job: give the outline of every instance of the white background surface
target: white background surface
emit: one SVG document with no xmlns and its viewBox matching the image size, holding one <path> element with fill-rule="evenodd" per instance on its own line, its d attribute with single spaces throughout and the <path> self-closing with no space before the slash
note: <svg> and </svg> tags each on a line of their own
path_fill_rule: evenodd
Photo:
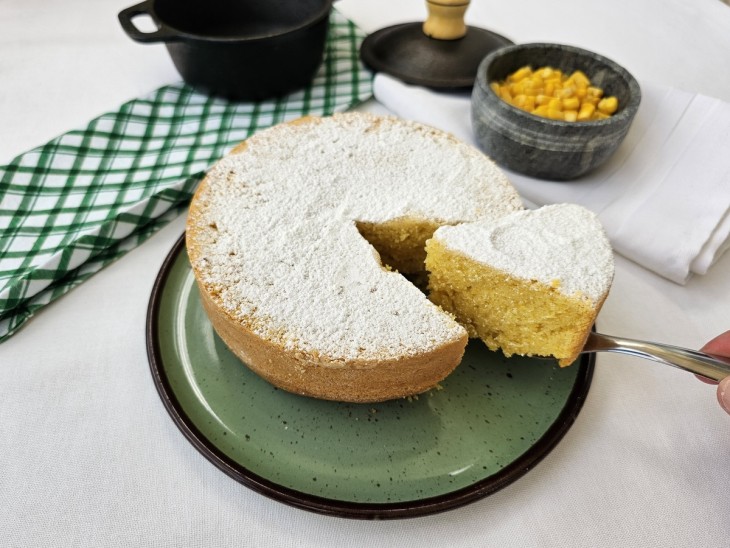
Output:
<svg viewBox="0 0 730 548">
<path fill-rule="evenodd" d="M 38 314 L 23 330 L 0 347 L 0 546 L 719 546 L 730 546 L 730 419 L 715 402 L 714 389 L 680 371 L 646 361 L 612 355 L 600 356 L 589 398 L 574 427 L 552 453 L 526 476 L 491 497 L 456 510 L 429 517 L 389 522 L 362 522 L 320 516 L 279 504 L 252 492 L 225 476 L 193 449 L 169 419 L 152 384 L 145 351 L 144 328 L 148 297 L 161 262 L 184 227 L 180 218 L 155 237 Z M 119 0 L 1 0 L 0 5 L 0 164 L 132 98 L 179 79 L 162 45 L 137 45 L 124 35 L 116 20 L 117 12 L 135 2 Z M 467 15 L 468 22 L 492 29 L 518 42 L 547 40 L 575 44 L 613 57 L 638 77 L 730 100 L 730 8 L 717 0 L 567 1 L 559 2 L 474 0 Z M 730 254 L 705 276 L 680 287 L 618 257 L 615 284 L 597 323 L 603 332 L 696 347 L 730 327 Z M 369 32 L 397 22 L 422 20 L 426 14 L 421 0 L 342 0 L 337 6 Z"/>
</svg>

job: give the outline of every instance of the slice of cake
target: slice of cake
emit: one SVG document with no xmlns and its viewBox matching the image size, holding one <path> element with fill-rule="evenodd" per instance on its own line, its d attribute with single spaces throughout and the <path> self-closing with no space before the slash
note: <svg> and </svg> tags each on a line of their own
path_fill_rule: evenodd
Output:
<svg viewBox="0 0 730 548">
<path fill-rule="evenodd" d="M 439 228 L 426 245 L 426 268 L 429 273 L 430 299 L 455 315 L 458 322 L 465 326 L 471 337 L 480 337 L 491 350 L 501 349 L 506 356 L 514 354 L 556 357 L 561 365 L 568 365 L 575 360 L 582 347 L 611 286 L 614 270 L 612 249 L 601 225 L 593 213 L 577 205 L 562 204 L 516 212 L 492 222 L 486 221 Z"/>
</svg>

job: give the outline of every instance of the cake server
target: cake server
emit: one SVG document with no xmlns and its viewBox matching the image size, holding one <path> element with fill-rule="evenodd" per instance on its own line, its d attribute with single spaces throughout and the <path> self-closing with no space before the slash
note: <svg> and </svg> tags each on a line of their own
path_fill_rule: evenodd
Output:
<svg viewBox="0 0 730 548">
<path fill-rule="evenodd" d="M 730 375 L 730 358 L 665 344 L 624 338 L 591 332 L 588 337 L 581 354 L 597 352 L 616 352 L 648 359 L 676 367 L 716 381 L 721 380 Z"/>
</svg>

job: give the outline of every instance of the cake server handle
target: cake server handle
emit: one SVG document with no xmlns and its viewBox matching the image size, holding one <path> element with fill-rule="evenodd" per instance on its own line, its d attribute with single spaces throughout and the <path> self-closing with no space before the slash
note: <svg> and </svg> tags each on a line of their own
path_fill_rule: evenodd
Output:
<svg viewBox="0 0 730 548">
<path fill-rule="evenodd" d="M 645 358 L 679 368 L 716 381 L 719 381 L 730 375 L 730 358 L 665 344 L 629 339 L 591 332 L 581 353 L 587 353 L 607 351 L 621 353 Z"/>
</svg>

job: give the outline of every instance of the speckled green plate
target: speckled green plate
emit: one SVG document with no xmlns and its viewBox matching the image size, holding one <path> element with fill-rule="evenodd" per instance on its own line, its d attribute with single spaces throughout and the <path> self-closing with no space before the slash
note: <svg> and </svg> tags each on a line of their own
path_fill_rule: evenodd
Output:
<svg viewBox="0 0 730 548">
<path fill-rule="evenodd" d="M 568 368 L 560 368 L 552 361 L 510 358 L 488 351 L 480 342 L 472 341 L 459 368 L 442 383 L 441 388 L 414 398 L 375 404 L 348 404 L 311 399 L 281 391 L 255 375 L 227 350 L 212 328 L 200 304 L 197 290 L 181 237 L 164 263 L 152 293 L 147 322 L 148 351 L 154 381 L 166 408 L 181 431 L 204 456 L 230 476 L 258 492 L 285 503 L 324 514 L 363 518 L 395 518 L 428 514 L 450 509 L 489 495 L 525 474 L 553 448 L 572 424 L 585 399 L 594 369 L 590 356 Z"/>
</svg>

